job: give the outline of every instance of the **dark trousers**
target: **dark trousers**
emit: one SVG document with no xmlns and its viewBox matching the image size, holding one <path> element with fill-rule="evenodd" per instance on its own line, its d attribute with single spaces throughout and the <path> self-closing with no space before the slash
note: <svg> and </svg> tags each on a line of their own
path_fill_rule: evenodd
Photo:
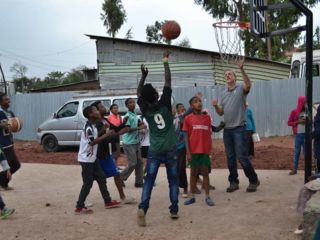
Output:
<svg viewBox="0 0 320 240">
<path fill-rule="evenodd" d="M 171 202 L 171 206 L 169 208 L 171 213 L 177 213 L 179 209 L 178 206 L 179 184 L 178 183 L 178 163 L 176 149 L 170 151 L 157 154 L 157 153 L 148 152 L 147 167 L 147 173 L 144 184 L 141 198 L 141 202 L 138 209 L 143 209 L 145 213 L 147 213 L 149 206 L 151 195 L 154 185 L 155 180 L 157 176 L 158 170 L 161 164 L 165 164 L 169 186 L 169 197 Z"/>
<path fill-rule="evenodd" d="M 95 163 L 86 163 L 80 162 L 82 169 L 82 174 L 83 184 L 80 192 L 78 201 L 76 206 L 77 208 L 81 208 L 85 207 L 85 203 L 86 199 L 89 194 L 93 184 L 93 181 L 96 180 L 98 184 L 100 191 L 105 203 L 107 203 L 111 202 L 111 198 L 106 185 L 106 178 L 104 173 L 98 161 L 93 162 Z"/>
<path fill-rule="evenodd" d="M 4 154 L 7 160 L 10 167 L 10 171 L 12 175 L 13 174 L 19 170 L 21 166 L 21 165 L 15 153 L 14 148 L 13 146 L 8 148 L 3 149 Z M 7 177 L 7 173 L 8 172 L 4 171 L 0 173 L 0 185 L 5 188 L 9 187 L 8 186 L 9 180 Z"/>
<path fill-rule="evenodd" d="M 3 210 L 5 208 L 5 204 L 0 194 L 0 210 Z"/>
<path fill-rule="evenodd" d="M 254 155 L 254 144 L 252 134 L 253 136 L 253 131 L 248 131 L 247 129 L 246 134 L 247 144 L 248 154 L 248 155 L 253 157 Z"/>
<path fill-rule="evenodd" d="M 320 139 L 316 138 L 314 140 L 314 154 L 317 164 L 317 173 L 320 173 Z"/>
<path fill-rule="evenodd" d="M 180 149 L 177 151 L 178 161 L 178 169 L 179 183 L 179 187 L 184 189 L 188 187 L 187 175 L 186 170 L 186 148 L 182 148 L 184 149 Z"/>
<path fill-rule="evenodd" d="M 245 127 L 238 127 L 233 129 L 225 129 L 223 137 L 227 158 L 228 162 L 229 174 L 229 182 L 239 183 L 238 177 L 237 164 L 238 159 L 243 169 L 246 176 L 249 180 L 250 183 L 257 183 L 258 179 L 257 175 L 254 169 L 248 156 L 245 133 Z"/>
</svg>

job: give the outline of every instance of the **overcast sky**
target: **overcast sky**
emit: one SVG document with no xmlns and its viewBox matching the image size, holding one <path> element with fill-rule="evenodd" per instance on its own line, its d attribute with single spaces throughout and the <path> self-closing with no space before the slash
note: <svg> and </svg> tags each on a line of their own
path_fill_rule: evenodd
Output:
<svg viewBox="0 0 320 240">
<path fill-rule="evenodd" d="M 66 72 L 80 65 L 85 65 L 89 67 L 96 67 L 96 50 L 94 40 L 90 40 L 83 34 L 106 35 L 106 31 L 100 19 L 102 0 L 1 0 L 0 11 L 0 61 L 7 79 L 11 80 L 13 74 L 9 71 L 14 62 L 20 62 L 28 67 L 27 77 L 43 77 L 50 71 L 61 71 Z M 211 16 L 200 7 L 194 4 L 194 0 L 123 0 L 123 4 L 127 13 L 127 20 L 116 37 L 123 38 L 128 29 L 132 27 L 134 40 L 145 41 L 146 37 L 145 30 L 147 25 L 153 24 L 157 20 L 174 19 L 181 25 L 182 33 L 178 40 L 188 37 L 191 42 L 193 48 L 209 50 L 218 50 L 215 41 L 212 25 L 214 21 Z M 320 9 L 319 5 L 313 11 L 315 16 L 320 16 Z M 314 26 L 320 25 L 320 17 L 314 17 Z"/>
</svg>

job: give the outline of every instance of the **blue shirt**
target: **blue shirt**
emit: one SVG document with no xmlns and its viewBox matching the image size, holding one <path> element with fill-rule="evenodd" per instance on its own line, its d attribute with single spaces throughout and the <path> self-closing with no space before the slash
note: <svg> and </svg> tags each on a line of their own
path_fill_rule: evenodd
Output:
<svg viewBox="0 0 320 240">
<path fill-rule="evenodd" d="M 139 144 L 139 132 L 137 131 L 131 131 L 133 132 L 129 132 L 125 134 L 124 133 L 122 140 L 123 140 L 123 144 L 131 145 L 132 144 Z M 126 117 L 128 117 L 128 121 L 127 119 L 126 125 L 130 127 L 131 128 L 136 128 L 138 127 L 139 119 L 137 115 L 135 113 L 128 111 L 125 116 Z"/>
<path fill-rule="evenodd" d="M 256 132 L 256 128 L 255 123 L 253 116 L 252 110 L 248 108 L 246 110 L 246 129 L 247 131 L 251 131 Z"/>
<path fill-rule="evenodd" d="M 0 144 L 3 148 L 7 148 L 13 146 L 13 136 L 11 132 L 7 129 L 3 128 L 0 128 Z M 6 121 L 10 118 L 11 118 L 15 117 L 14 113 L 11 111 L 0 108 L 0 122 Z"/>
</svg>

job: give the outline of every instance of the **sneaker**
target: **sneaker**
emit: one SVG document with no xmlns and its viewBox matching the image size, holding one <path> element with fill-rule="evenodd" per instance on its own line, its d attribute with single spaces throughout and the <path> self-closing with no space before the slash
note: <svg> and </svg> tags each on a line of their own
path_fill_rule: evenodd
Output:
<svg viewBox="0 0 320 240">
<path fill-rule="evenodd" d="M 74 212 L 76 215 L 89 214 L 93 214 L 93 210 L 89 209 L 85 207 L 81 208 L 76 208 Z"/>
<path fill-rule="evenodd" d="M 134 197 L 126 196 L 126 198 L 121 200 L 122 204 L 132 204 L 136 203 L 136 199 Z"/>
<path fill-rule="evenodd" d="M 259 179 L 256 183 L 250 183 L 247 189 L 245 190 L 248 192 L 256 192 L 257 189 L 260 184 L 260 183 Z"/>
<path fill-rule="evenodd" d="M 230 193 L 235 191 L 239 189 L 239 184 L 235 182 L 231 182 L 230 185 L 226 190 L 226 192 L 229 192 Z"/>
<path fill-rule="evenodd" d="M 185 205 L 190 205 L 195 203 L 196 201 L 197 200 L 193 197 L 194 198 L 191 198 L 185 201 L 184 204 Z"/>
<path fill-rule="evenodd" d="M 85 203 L 85 206 L 86 208 L 93 207 L 93 203 Z"/>
<path fill-rule="evenodd" d="M 5 187 L 4 186 L 0 186 L 0 191 L 9 191 L 14 190 L 14 188 L 9 186 Z"/>
<path fill-rule="evenodd" d="M 135 187 L 138 188 L 143 188 L 143 183 L 135 183 Z"/>
<path fill-rule="evenodd" d="M 303 224 L 300 224 L 298 228 L 294 231 L 294 234 L 298 235 L 302 235 L 303 231 Z"/>
<path fill-rule="evenodd" d="M 120 206 L 121 202 L 114 200 L 110 201 L 112 202 L 106 203 L 105 204 L 105 209 L 115 208 Z"/>
<path fill-rule="evenodd" d="M 207 196 L 205 199 L 206 204 L 211 207 L 215 205 L 213 201 L 210 196 Z"/>
<path fill-rule="evenodd" d="M 146 225 L 146 220 L 145 213 L 143 209 L 139 209 L 137 213 L 137 222 L 140 227 L 145 227 Z"/>
<path fill-rule="evenodd" d="M 171 219 L 178 219 L 179 218 L 179 214 L 177 213 L 171 212 L 170 215 Z"/>
<path fill-rule="evenodd" d="M 15 209 L 10 209 L 6 207 L 1 211 L 0 219 L 6 219 L 15 212 Z"/>
<path fill-rule="evenodd" d="M 296 175 L 297 174 L 297 170 L 291 170 L 289 173 L 289 175 Z"/>
</svg>

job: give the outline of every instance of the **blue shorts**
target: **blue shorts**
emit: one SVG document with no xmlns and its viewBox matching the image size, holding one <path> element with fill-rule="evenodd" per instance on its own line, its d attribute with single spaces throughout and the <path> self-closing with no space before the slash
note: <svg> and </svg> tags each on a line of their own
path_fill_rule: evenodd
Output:
<svg viewBox="0 0 320 240">
<path fill-rule="evenodd" d="M 117 176 L 120 176 L 120 172 L 118 170 L 114 160 L 111 155 L 109 155 L 104 159 L 98 159 L 99 162 L 105 174 L 106 178 Z"/>
</svg>

